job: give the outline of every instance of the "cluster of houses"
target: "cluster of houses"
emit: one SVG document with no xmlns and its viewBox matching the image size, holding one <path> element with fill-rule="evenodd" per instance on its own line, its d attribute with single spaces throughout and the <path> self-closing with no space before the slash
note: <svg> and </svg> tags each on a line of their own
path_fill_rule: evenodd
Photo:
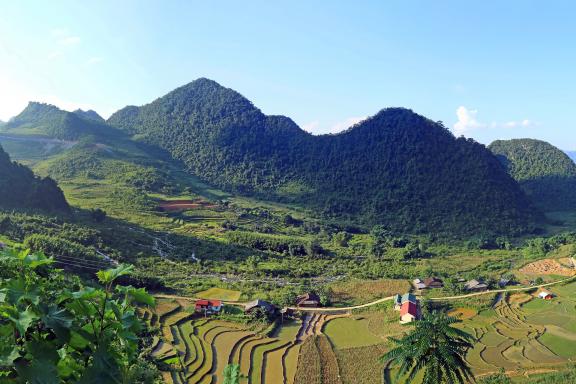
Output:
<svg viewBox="0 0 576 384">
<path fill-rule="evenodd" d="M 418 300 L 414 294 L 410 293 L 405 293 L 404 295 L 396 294 L 394 297 L 394 309 L 400 312 L 400 323 L 403 324 L 418 320 L 421 318 L 421 309 L 420 304 Z"/>
<path fill-rule="evenodd" d="M 261 313 L 266 314 L 269 318 L 273 318 L 281 313 L 286 315 L 287 311 L 281 310 L 273 304 L 263 300 L 258 299 L 245 304 L 244 311 L 247 314 L 252 314 L 258 311 Z M 221 300 L 204 299 L 195 300 L 195 312 L 205 316 L 217 314 L 221 312 L 223 307 L 223 304 Z M 310 292 L 297 297 L 295 301 L 295 307 L 303 307 L 312 308 L 321 306 L 321 299 L 316 293 Z"/>
</svg>

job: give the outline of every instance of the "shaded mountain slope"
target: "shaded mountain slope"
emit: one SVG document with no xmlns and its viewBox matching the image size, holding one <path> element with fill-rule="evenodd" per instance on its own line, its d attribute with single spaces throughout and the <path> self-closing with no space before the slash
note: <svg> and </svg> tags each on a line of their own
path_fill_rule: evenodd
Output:
<svg viewBox="0 0 576 384">
<path fill-rule="evenodd" d="M 499 140 L 492 143 L 489 148 L 499 159 L 511 176 L 515 178 L 533 201 L 539 206 L 546 210 L 569 210 L 576 209 L 576 164 L 561 150 L 546 142 L 532 139 L 516 139 L 512 140 Z"/>
<path fill-rule="evenodd" d="M 207 79 L 199 79 L 168 94 L 143 107 L 126 107 L 110 117 L 108 123 L 131 134 L 136 138 L 168 150 L 175 158 L 183 161 L 191 172 L 211 183 L 228 190 L 310 206 L 328 217 L 368 225 L 383 224 L 398 232 L 453 234 L 459 236 L 520 233 L 532 229 L 536 216 L 529 201 L 516 183 L 502 168 L 495 157 L 482 145 L 463 139 L 457 139 L 441 125 L 405 109 L 397 108 L 386 109 L 345 132 L 337 135 L 312 136 L 298 127 L 291 119 L 281 116 L 266 116 L 239 93 Z"/>
<path fill-rule="evenodd" d="M 22 165 L 12 162 L 6 152 L 0 147 L 0 207 L 5 208 L 17 208 L 51 210 L 58 210 L 65 211 L 69 209 L 68 205 L 62 192 L 51 178 L 39 178 L 28 168 Z"/>
</svg>

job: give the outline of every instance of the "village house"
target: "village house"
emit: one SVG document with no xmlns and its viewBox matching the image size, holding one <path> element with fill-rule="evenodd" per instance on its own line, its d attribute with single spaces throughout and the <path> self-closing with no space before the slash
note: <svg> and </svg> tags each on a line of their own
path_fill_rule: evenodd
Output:
<svg viewBox="0 0 576 384">
<path fill-rule="evenodd" d="M 425 289 L 427 289 L 442 288 L 444 285 L 442 280 L 435 277 L 430 277 L 423 280 L 422 280 L 418 278 L 412 281 L 415 288 L 420 290 Z"/>
<path fill-rule="evenodd" d="M 409 301 L 407 301 L 402 304 L 400 311 L 400 323 L 403 324 L 415 321 L 420 319 L 420 308 L 418 303 L 414 303 Z"/>
<path fill-rule="evenodd" d="M 195 305 L 195 312 L 206 314 L 211 314 L 218 313 L 221 311 L 222 307 L 222 302 L 219 300 L 213 300 L 199 299 L 201 300 L 196 300 Z"/>
<path fill-rule="evenodd" d="M 272 304 L 268 302 L 263 300 L 258 299 L 251 302 L 245 304 L 245 314 L 251 314 L 259 310 L 263 311 L 269 318 L 276 316 L 278 311 L 278 308 Z"/>
<path fill-rule="evenodd" d="M 321 306 L 320 299 L 320 298 L 316 293 L 310 292 L 305 294 L 297 296 L 295 303 L 297 307 L 317 307 Z"/>
<path fill-rule="evenodd" d="M 552 300 L 554 296 L 551 292 L 545 291 L 541 291 L 538 296 L 540 299 L 547 300 Z"/>
<path fill-rule="evenodd" d="M 464 286 L 464 290 L 472 292 L 480 292 L 485 291 L 488 289 L 488 285 L 481 279 L 475 279 L 468 281 Z"/>
<path fill-rule="evenodd" d="M 411 302 L 415 304 L 418 304 L 418 300 L 417 300 L 415 295 L 410 293 L 407 293 L 403 295 L 397 294 L 394 297 L 394 309 L 398 311 L 400 311 L 402 306 L 405 302 Z"/>
</svg>

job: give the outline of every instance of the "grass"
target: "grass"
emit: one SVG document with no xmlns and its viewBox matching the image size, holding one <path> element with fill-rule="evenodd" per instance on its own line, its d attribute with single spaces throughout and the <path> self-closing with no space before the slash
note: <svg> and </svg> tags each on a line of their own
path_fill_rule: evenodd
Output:
<svg viewBox="0 0 576 384">
<path fill-rule="evenodd" d="M 348 384 L 367 384 L 382 383 L 384 364 L 378 360 L 388 349 L 382 345 L 373 345 L 364 347 L 350 348 L 336 351 L 337 358 L 343 383 Z"/>
<path fill-rule="evenodd" d="M 225 301 L 239 301 L 242 293 L 241 291 L 227 289 L 214 287 L 207 290 L 201 291 L 196 293 L 195 295 L 200 298 L 209 299 L 213 299 Z"/>
<path fill-rule="evenodd" d="M 381 343 L 384 341 L 370 332 L 369 327 L 369 322 L 366 318 L 359 316 L 354 317 L 333 319 L 324 327 L 324 332 L 328 337 L 333 345 L 338 349 L 343 349 L 371 345 Z"/>
<path fill-rule="evenodd" d="M 576 343 L 573 338 L 571 341 L 564 337 L 550 333 L 551 332 L 545 332 L 538 340 L 547 347 L 553 352 L 557 355 L 569 359 L 573 359 L 576 355 Z"/>
<path fill-rule="evenodd" d="M 355 279 L 336 283 L 329 285 L 333 292 L 333 301 L 335 306 L 342 306 L 362 304 L 384 297 L 391 296 L 397 293 L 403 294 L 410 289 L 410 283 L 406 280 L 383 279 L 377 280 L 362 280 Z"/>
</svg>

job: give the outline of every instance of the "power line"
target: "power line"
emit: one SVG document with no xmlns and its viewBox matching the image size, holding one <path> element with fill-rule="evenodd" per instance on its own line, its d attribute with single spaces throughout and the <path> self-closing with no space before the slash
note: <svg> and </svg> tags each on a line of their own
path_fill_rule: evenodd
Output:
<svg viewBox="0 0 576 384">
<path fill-rule="evenodd" d="M 100 268 L 84 265 L 82 265 L 64 262 L 56 260 L 52 261 L 55 263 L 56 263 L 74 267 L 81 268 L 90 269 L 98 271 L 102 269 Z"/>
<path fill-rule="evenodd" d="M 65 261 L 68 261 L 76 263 L 82 263 L 100 266 L 108 266 L 111 264 L 103 261 L 101 262 L 93 260 L 83 259 L 76 258 L 68 256 L 55 256 L 56 259 L 61 259 Z"/>
</svg>

